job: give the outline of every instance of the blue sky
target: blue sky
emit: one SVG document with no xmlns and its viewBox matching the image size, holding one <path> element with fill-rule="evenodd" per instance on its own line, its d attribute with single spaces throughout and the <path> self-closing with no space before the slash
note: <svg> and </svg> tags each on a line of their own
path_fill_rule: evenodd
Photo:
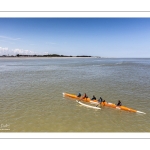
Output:
<svg viewBox="0 0 150 150">
<path fill-rule="evenodd" d="M 70 55 L 74 56 L 79 55 L 86 55 L 106 57 L 135 57 L 150 58 L 150 18 L 0 18 L 0 55 L 33 54 L 53 54 Z"/>
</svg>

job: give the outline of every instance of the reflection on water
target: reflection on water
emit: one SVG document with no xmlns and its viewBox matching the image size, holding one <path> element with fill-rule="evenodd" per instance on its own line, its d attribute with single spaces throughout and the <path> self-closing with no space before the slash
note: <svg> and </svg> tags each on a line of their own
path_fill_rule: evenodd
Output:
<svg viewBox="0 0 150 150">
<path fill-rule="evenodd" d="M 0 119 L 1 117 L 0 126 L 0 131 L 3 132 L 79 132 L 149 132 L 150 121 L 149 119 L 150 115 L 149 104 L 150 63 L 150 59 L 108 59 L 86 58 L 8 58 L 0 58 Z M 93 94 L 98 98 L 101 96 L 107 101 L 115 103 L 120 99 L 125 106 L 142 111 L 147 113 L 145 115 L 127 112 L 105 107 L 100 110 L 95 110 L 81 106 L 73 100 L 64 97 L 61 93 L 66 92 L 74 94 L 86 92 L 90 98 Z M 9 130 L 1 130 L 3 129 L 9 128 Z M 8 127 L 4 127 L 5 124 Z"/>
</svg>

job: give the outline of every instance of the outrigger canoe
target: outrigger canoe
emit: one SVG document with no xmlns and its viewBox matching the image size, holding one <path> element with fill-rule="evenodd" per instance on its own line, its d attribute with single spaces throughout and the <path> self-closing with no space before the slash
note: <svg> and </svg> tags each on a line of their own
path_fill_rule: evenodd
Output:
<svg viewBox="0 0 150 150">
<path fill-rule="evenodd" d="M 101 102 L 101 106 L 105 106 L 117 109 L 122 110 L 128 111 L 131 112 L 139 113 L 146 114 L 146 113 L 140 111 L 130 108 L 123 106 L 118 106 L 115 104 L 108 102 Z M 87 102 L 89 102 L 95 104 L 99 104 L 98 100 L 92 100 L 89 98 L 82 98 L 82 95 L 81 97 L 77 97 L 77 95 L 67 93 L 63 93 L 64 98 L 65 97 L 68 97 L 73 99 L 82 101 Z"/>
</svg>

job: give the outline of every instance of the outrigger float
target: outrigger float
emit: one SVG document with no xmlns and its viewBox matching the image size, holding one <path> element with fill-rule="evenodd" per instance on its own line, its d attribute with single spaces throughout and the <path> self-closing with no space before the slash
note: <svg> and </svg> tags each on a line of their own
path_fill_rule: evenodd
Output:
<svg viewBox="0 0 150 150">
<path fill-rule="evenodd" d="M 90 108 L 97 109 L 102 109 L 100 107 L 88 105 L 84 103 L 80 102 L 82 101 L 76 100 L 76 102 L 83 106 Z"/>
<path fill-rule="evenodd" d="M 130 112 L 134 112 L 136 113 L 147 114 L 145 113 L 131 108 L 129 108 L 125 106 L 118 106 L 115 104 L 108 102 L 101 102 L 101 103 L 97 100 L 92 100 L 89 98 L 85 98 L 81 97 L 83 96 L 79 97 L 76 95 L 67 93 L 63 93 L 64 98 L 65 97 L 68 97 L 79 101 L 76 102 L 83 101 L 84 102 L 88 102 L 94 104 L 98 104 L 96 105 L 100 104 L 101 106 L 105 106 L 121 110 L 129 111 Z M 84 105 L 86 105 L 85 103 Z M 81 102 L 80 103 L 81 105 Z M 82 104 L 83 106 L 83 103 Z"/>
</svg>

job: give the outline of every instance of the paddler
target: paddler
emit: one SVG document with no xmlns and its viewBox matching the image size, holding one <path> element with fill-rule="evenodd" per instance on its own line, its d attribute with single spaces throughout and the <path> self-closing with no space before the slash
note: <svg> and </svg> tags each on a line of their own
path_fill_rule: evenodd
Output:
<svg viewBox="0 0 150 150">
<path fill-rule="evenodd" d="M 120 100 L 119 99 L 117 104 L 115 105 L 120 106 L 122 105 L 122 104 Z"/>
<path fill-rule="evenodd" d="M 101 102 L 104 100 L 100 97 L 98 101 L 98 102 L 102 103 Z"/>
<path fill-rule="evenodd" d="M 77 97 L 81 97 L 81 93 L 78 93 Z"/>
<path fill-rule="evenodd" d="M 105 104 L 105 100 L 104 100 L 100 97 L 98 101 L 99 103 L 96 107 L 99 105 L 100 107 L 101 105 L 104 106 Z"/>
<path fill-rule="evenodd" d="M 92 96 L 91 100 L 96 100 L 96 98 L 93 94 L 93 98 Z"/>
<path fill-rule="evenodd" d="M 104 100 L 101 101 L 103 102 L 99 103 L 103 106 L 105 106 L 106 101 Z"/>
<path fill-rule="evenodd" d="M 85 99 L 83 98 L 88 98 L 88 96 L 86 94 L 86 92 L 82 98 Z"/>
</svg>

